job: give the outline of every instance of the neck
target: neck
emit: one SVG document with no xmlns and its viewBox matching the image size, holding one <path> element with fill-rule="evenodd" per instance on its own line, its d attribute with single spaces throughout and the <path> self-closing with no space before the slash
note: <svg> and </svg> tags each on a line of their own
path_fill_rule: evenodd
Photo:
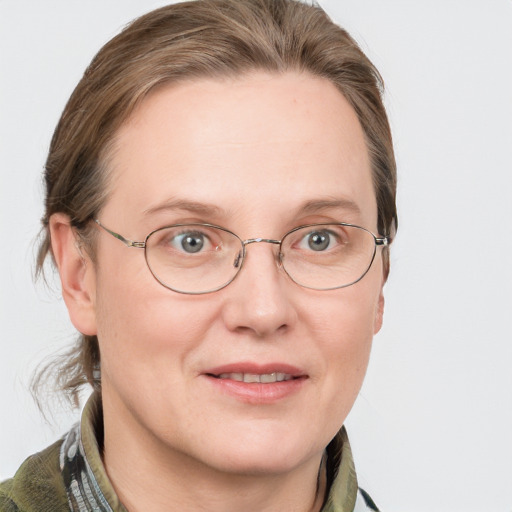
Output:
<svg viewBox="0 0 512 512">
<path fill-rule="evenodd" d="M 185 453 L 169 447 L 154 437 L 149 436 L 143 427 L 134 422 L 120 420 L 118 413 L 114 418 L 108 414 L 109 407 L 104 408 L 105 429 L 104 450 L 104 463 L 110 480 L 120 500 L 129 512 L 140 512 L 149 510 L 153 512 L 194 511 L 224 512 L 231 511 L 258 512 L 275 512 L 283 510 L 293 510 L 297 512 L 320 512 L 323 503 L 326 486 L 325 469 L 320 452 L 289 472 L 275 472 L 244 473 L 222 470 L 209 466 Z"/>
</svg>

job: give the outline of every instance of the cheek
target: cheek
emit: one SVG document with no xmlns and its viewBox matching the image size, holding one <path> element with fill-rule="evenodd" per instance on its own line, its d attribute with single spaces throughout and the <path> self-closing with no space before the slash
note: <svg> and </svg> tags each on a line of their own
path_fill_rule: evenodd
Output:
<svg viewBox="0 0 512 512">
<path fill-rule="evenodd" d="M 369 359 L 379 303 L 380 288 L 373 279 L 368 279 L 366 282 L 362 281 L 350 287 L 332 292 L 331 296 L 319 295 L 316 301 L 309 307 L 311 335 L 317 342 L 317 347 L 321 355 L 324 366 L 325 383 L 322 395 L 325 399 L 325 407 L 330 409 L 335 417 L 344 419 L 352 407 L 363 382 Z"/>
<path fill-rule="evenodd" d="M 198 347 L 203 339 L 215 316 L 215 304 L 208 304 L 200 298 L 173 293 L 157 283 L 148 272 L 132 275 L 130 279 L 122 279 L 118 272 L 98 272 L 96 311 L 103 377 L 109 376 L 114 379 L 135 382 L 141 379 L 155 380 L 154 385 L 163 385 L 162 374 L 169 378 L 176 373 L 171 370 L 181 367 L 186 357 Z"/>
<path fill-rule="evenodd" d="M 328 319 L 325 323 L 330 324 L 323 337 L 326 346 L 325 350 L 329 353 L 328 363 L 332 379 L 342 381 L 344 385 L 348 383 L 356 385 L 361 383 L 367 367 L 373 336 L 374 308 L 367 303 L 359 304 L 357 298 L 352 296 L 354 294 L 345 294 L 338 307 L 330 310 Z"/>
<path fill-rule="evenodd" d="M 365 348 L 370 346 L 378 319 L 380 288 L 369 278 L 367 282 L 363 280 L 349 287 L 329 292 L 324 292 L 308 305 L 307 310 L 311 319 L 312 331 L 317 332 L 323 341 L 331 346 L 334 352 L 337 347 L 340 352 L 347 350 L 354 354 L 360 350 L 366 352 Z"/>
</svg>

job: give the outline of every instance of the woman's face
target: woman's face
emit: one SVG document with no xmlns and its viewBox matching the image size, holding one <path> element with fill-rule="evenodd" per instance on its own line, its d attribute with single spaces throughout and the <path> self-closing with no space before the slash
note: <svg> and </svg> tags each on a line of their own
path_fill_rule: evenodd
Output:
<svg viewBox="0 0 512 512">
<path fill-rule="evenodd" d="M 214 293 L 187 296 L 162 287 L 151 275 L 141 249 L 128 248 L 100 229 L 98 238 L 96 267 L 89 267 L 94 318 L 86 330 L 99 336 L 106 429 L 126 437 L 134 436 L 150 450 L 194 461 L 222 471 L 249 472 L 285 472 L 319 456 L 345 420 L 363 381 L 373 336 L 381 327 L 383 274 L 380 250 L 367 276 L 350 287 L 329 291 L 316 291 L 297 286 L 277 265 L 275 244 L 249 244 L 243 270 L 229 286 Z M 244 239 L 259 237 L 277 239 L 292 228 L 309 223 L 348 221 L 376 232 L 377 210 L 367 149 L 355 112 L 329 81 L 295 73 L 276 75 L 257 73 L 234 80 L 200 80 L 158 89 L 145 100 L 119 132 L 108 162 L 112 172 L 111 194 L 99 217 L 102 223 L 132 240 L 143 240 L 149 232 L 169 224 L 203 222 L 224 226 Z M 294 379 L 278 383 L 243 383 L 234 374 L 265 375 L 276 372 L 292 375 Z"/>
</svg>

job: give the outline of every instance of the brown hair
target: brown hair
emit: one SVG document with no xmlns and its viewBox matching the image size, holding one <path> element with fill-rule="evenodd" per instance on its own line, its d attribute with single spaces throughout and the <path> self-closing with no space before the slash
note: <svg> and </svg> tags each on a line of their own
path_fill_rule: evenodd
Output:
<svg viewBox="0 0 512 512">
<path fill-rule="evenodd" d="M 93 259 L 91 222 L 98 214 L 108 195 L 108 151 L 117 130 L 149 92 L 158 85 L 204 77 L 237 76 L 257 69 L 277 74 L 288 70 L 301 71 L 330 80 L 347 99 L 357 114 L 364 132 L 371 160 L 378 211 L 378 229 L 380 234 L 393 235 L 396 229 L 396 171 L 390 129 L 381 97 L 383 86 L 379 73 L 347 32 L 332 22 L 320 7 L 293 0 L 199 0 L 170 5 L 151 12 L 135 20 L 101 49 L 88 67 L 66 106 L 53 136 L 45 169 L 46 195 L 42 237 L 36 267 L 40 274 L 51 247 L 48 225 L 50 216 L 57 212 L 65 213 Z M 81 386 L 88 383 L 99 389 L 94 373 L 100 357 L 97 337 L 83 335 L 76 346 L 58 362 L 57 383 L 76 403 Z M 48 368 L 35 379 L 35 386 L 50 372 Z M 390 265 L 387 248 L 384 253 L 386 275 Z"/>
</svg>

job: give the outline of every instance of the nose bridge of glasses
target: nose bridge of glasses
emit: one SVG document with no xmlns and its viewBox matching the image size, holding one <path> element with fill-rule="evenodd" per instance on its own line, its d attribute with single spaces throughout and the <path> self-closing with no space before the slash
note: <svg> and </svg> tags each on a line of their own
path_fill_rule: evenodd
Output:
<svg viewBox="0 0 512 512">
<path fill-rule="evenodd" d="M 282 244 L 280 240 L 261 238 L 253 238 L 251 239 L 247 239 L 242 242 L 244 246 L 255 243 L 259 243 L 261 242 L 279 245 Z"/>
<path fill-rule="evenodd" d="M 281 240 L 261 238 L 252 238 L 241 241 L 244 248 L 244 252 L 245 254 L 245 249 L 247 245 L 259 243 L 263 242 L 264 243 L 269 243 L 269 244 L 281 246 Z M 281 251 L 276 255 L 278 266 L 282 265 Z M 240 261 L 240 257 L 235 260 L 235 267 L 237 267 Z"/>
</svg>

